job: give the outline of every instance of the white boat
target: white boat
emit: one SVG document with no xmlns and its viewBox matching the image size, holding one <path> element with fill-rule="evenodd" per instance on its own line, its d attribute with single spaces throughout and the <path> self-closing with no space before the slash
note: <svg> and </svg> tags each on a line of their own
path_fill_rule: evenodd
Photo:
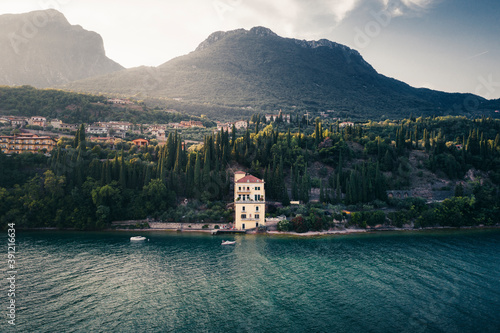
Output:
<svg viewBox="0 0 500 333">
<path fill-rule="evenodd" d="M 237 241 L 222 241 L 221 245 L 234 245 L 236 242 Z"/>
<path fill-rule="evenodd" d="M 146 240 L 146 237 L 140 236 L 134 236 L 129 239 L 132 241 L 142 241 Z"/>
</svg>

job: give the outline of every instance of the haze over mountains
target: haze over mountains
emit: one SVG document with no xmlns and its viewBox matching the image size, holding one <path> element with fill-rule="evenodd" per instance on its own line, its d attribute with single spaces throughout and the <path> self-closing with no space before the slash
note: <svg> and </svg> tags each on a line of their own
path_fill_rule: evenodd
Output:
<svg viewBox="0 0 500 333">
<path fill-rule="evenodd" d="M 358 52 L 347 47 L 327 40 L 307 41 L 280 37 L 268 29 L 260 27 L 213 33 L 192 52 L 169 61 L 157 67 L 141 67 L 126 69 L 105 57 L 102 41 L 99 35 L 84 30 L 78 26 L 70 26 L 61 13 L 52 10 L 47 12 L 51 19 L 28 43 L 20 43 L 21 57 L 8 48 L 7 55 L 0 60 L 0 84 L 29 84 L 39 87 L 51 86 L 74 91 L 136 97 L 140 99 L 151 99 L 162 100 L 166 103 L 173 100 L 194 105 L 260 110 L 289 109 L 318 111 L 333 110 L 346 114 L 377 118 L 383 115 L 391 117 L 426 114 L 456 114 L 477 115 L 481 113 L 491 114 L 500 107 L 500 101 L 489 101 L 481 97 L 470 94 L 454 94 L 412 87 L 402 82 L 380 74 L 362 58 Z M 10 32 L 19 32 L 26 17 L 34 13 L 28 13 L 20 20 L 13 22 L 13 15 L 0 15 L 0 27 L 8 27 Z M 9 34 L 2 28 L 0 44 L 4 45 Z"/>
<path fill-rule="evenodd" d="M 10 14 L 0 15 L 0 84 L 7 85 L 30 85 L 40 88 L 50 87 L 93 76 L 104 74 L 123 69 L 121 65 L 106 57 L 102 39 L 99 34 L 85 30 L 81 26 L 69 24 L 63 14 L 55 10 L 33 11 L 25 14 Z"/>
</svg>

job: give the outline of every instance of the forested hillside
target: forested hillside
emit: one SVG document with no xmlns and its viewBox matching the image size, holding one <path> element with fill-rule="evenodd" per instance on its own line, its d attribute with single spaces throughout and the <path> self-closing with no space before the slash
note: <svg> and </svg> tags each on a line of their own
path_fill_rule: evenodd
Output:
<svg viewBox="0 0 500 333">
<path fill-rule="evenodd" d="M 99 121 L 128 121 L 134 123 L 161 123 L 176 122 L 189 119 L 189 115 L 176 112 L 167 112 L 163 109 L 146 107 L 143 103 L 137 103 L 131 106 L 117 106 L 107 102 L 108 98 L 103 96 L 75 93 L 52 89 L 37 89 L 29 86 L 15 87 L 0 86 L 0 115 L 9 115 L 30 117 L 33 116 L 41 116 L 53 119 L 57 118 L 66 123 L 77 124 L 84 123 L 88 124 Z"/>
<path fill-rule="evenodd" d="M 317 119 L 309 127 L 305 118 L 288 124 L 280 122 L 265 125 L 263 117 L 255 114 L 251 127 L 241 136 L 224 132 L 206 137 L 200 150 L 184 150 L 181 136 L 170 134 L 166 145 L 140 148 L 123 143 L 116 147 L 100 146 L 87 141 L 82 127 L 73 140 L 61 140 L 51 157 L 28 158 L 23 154 L 16 156 L 0 155 L 0 169 L 12 170 L 0 179 L 0 214 L 2 223 L 15 222 L 21 227 L 40 227 L 55 226 L 63 228 L 92 229 L 105 228 L 112 220 L 135 219 L 150 217 L 178 221 L 230 221 L 232 214 L 224 209 L 226 203 L 232 201 L 231 178 L 234 171 L 241 168 L 265 180 L 266 201 L 282 203 L 268 211 L 272 214 L 300 215 L 300 219 L 281 225 L 282 230 L 304 230 L 329 228 L 342 208 L 354 211 L 349 222 L 359 226 L 369 226 L 382 223 L 398 226 L 408 223 L 417 227 L 440 225 L 460 226 L 497 223 L 500 210 L 500 122 L 487 118 L 472 120 L 460 117 L 416 118 L 392 122 L 358 124 L 341 128 L 339 122 L 326 124 Z M 421 199 L 416 194 L 406 199 L 388 198 L 386 190 L 405 190 L 409 192 L 418 187 L 427 186 L 433 191 L 430 183 L 443 184 L 452 195 L 441 203 L 432 203 L 434 198 Z M 13 168 L 24 169 L 23 177 L 14 180 L 9 177 Z M 289 207 L 290 200 L 301 200 L 305 205 Z M 179 205 L 184 198 L 189 198 L 189 205 Z"/>
</svg>

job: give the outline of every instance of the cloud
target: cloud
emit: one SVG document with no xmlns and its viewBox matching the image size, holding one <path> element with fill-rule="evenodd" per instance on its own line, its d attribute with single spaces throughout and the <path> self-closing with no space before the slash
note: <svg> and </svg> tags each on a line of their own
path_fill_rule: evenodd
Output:
<svg viewBox="0 0 500 333">
<path fill-rule="evenodd" d="M 433 7 L 437 2 L 442 0 L 379 0 L 382 4 L 384 6 L 384 10 L 388 11 L 393 17 L 404 16 L 410 16 L 421 15 L 426 12 L 429 8 Z"/>
<path fill-rule="evenodd" d="M 434 2 L 431 0 L 402 0 L 401 2 L 409 8 L 422 8 L 420 9 L 426 8 Z"/>
<path fill-rule="evenodd" d="M 360 1 L 358 0 L 344 0 L 342 1 L 329 1 L 329 6 L 331 9 L 332 13 L 336 18 L 338 22 L 342 21 L 348 14 L 350 12 L 355 9 Z"/>
</svg>

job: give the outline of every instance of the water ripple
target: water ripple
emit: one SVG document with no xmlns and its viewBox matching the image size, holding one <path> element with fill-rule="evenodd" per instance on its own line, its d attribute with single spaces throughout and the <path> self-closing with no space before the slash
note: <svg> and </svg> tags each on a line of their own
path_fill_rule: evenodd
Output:
<svg viewBox="0 0 500 333">
<path fill-rule="evenodd" d="M 305 239 L 248 235 L 234 237 L 237 246 L 220 247 L 220 238 L 207 235 L 147 233 L 148 242 L 130 243 L 128 233 L 25 233 L 19 238 L 21 253 L 17 296 L 18 312 L 18 330 L 25 332 L 458 332 L 496 332 L 500 325 L 498 314 L 500 310 L 500 232 L 488 232 L 355 235 Z"/>
</svg>

